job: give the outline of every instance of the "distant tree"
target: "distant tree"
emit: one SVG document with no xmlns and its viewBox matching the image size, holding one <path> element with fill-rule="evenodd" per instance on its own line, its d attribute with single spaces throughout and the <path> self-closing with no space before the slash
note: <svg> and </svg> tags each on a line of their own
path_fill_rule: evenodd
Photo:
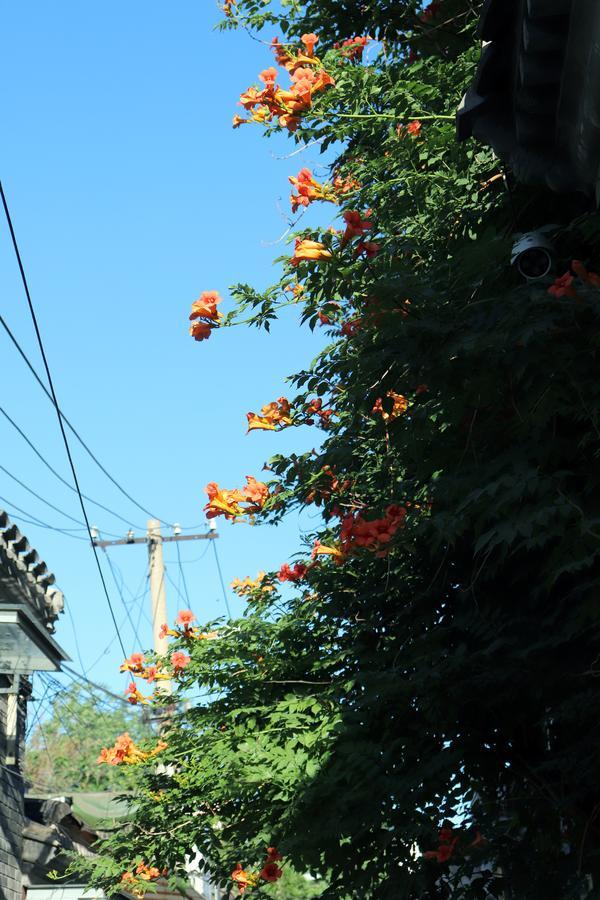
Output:
<svg viewBox="0 0 600 900">
<path fill-rule="evenodd" d="M 269 897 L 273 900 L 309 900 L 320 897 L 323 893 L 326 887 L 326 883 L 321 880 L 315 880 L 300 874 L 296 871 L 288 867 L 284 867 L 284 873 L 281 879 L 273 885 L 269 892 Z"/>
<path fill-rule="evenodd" d="M 154 737 L 150 725 L 144 722 L 139 708 L 129 708 L 124 704 L 110 705 L 102 694 L 81 685 L 74 684 L 55 696 L 49 716 L 38 721 L 27 744 L 24 765 L 24 775 L 36 789 L 45 788 L 49 791 L 63 792 L 75 790 L 88 791 L 113 791 L 126 790 L 130 784 L 130 768 L 125 766 L 98 765 L 97 760 L 102 748 L 113 744 L 116 735 L 127 731 L 136 741 Z"/>
</svg>

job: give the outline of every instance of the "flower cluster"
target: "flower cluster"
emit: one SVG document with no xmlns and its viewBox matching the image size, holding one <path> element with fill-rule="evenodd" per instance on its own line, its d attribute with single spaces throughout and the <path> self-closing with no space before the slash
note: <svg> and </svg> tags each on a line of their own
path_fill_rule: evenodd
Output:
<svg viewBox="0 0 600 900">
<path fill-rule="evenodd" d="M 370 36 L 357 36 L 347 39 L 342 42 L 337 42 L 332 46 L 342 52 L 343 56 L 353 60 L 357 59 L 360 60 L 368 43 L 372 40 Z"/>
<path fill-rule="evenodd" d="M 322 427 L 328 427 L 332 416 L 335 415 L 335 411 L 331 408 L 323 409 L 323 402 L 321 398 L 316 398 L 309 401 L 306 406 L 306 411 L 307 417 L 304 422 L 311 426 L 314 422 L 314 417 L 317 417 Z"/>
<path fill-rule="evenodd" d="M 210 482 L 205 489 L 209 499 L 204 508 L 205 513 L 208 519 L 222 515 L 229 520 L 234 520 L 247 516 L 251 516 L 261 511 L 270 496 L 267 485 L 258 481 L 252 476 L 246 475 L 247 485 L 241 490 L 236 489 L 230 490 L 220 489 L 218 483 Z"/>
<path fill-rule="evenodd" d="M 256 873 L 252 873 L 245 871 L 240 863 L 237 863 L 231 874 L 231 878 L 238 887 L 239 894 L 243 895 L 247 888 L 252 888 L 259 884 L 261 880 L 270 883 L 277 881 L 283 875 L 283 870 L 276 864 L 284 858 L 281 855 L 275 847 L 269 847 L 267 850 L 267 856 L 262 869 Z"/>
<path fill-rule="evenodd" d="M 129 672 L 133 675 L 143 679 L 150 683 L 162 680 L 169 680 L 170 676 L 165 670 L 154 664 L 147 665 L 144 654 L 140 653 L 133 653 L 129 658 L 124 661 L 120 668 L 121 672 Z M 133 697 L 131 686 L 127 689 Z M 133 701 L 130 696 L 130 702 L 135 702 Z"/>
<path fill-rule="evenodd" d="M 396 132 L 399 138 L 408 136 L 415 138 L 420 136 L 422 129 L 422 124 L 420 120 L 414 119 L 406 125 L 402 124 L 397 125 Z"/>
<path fill-rule="evenodd" d="M 356 210 L 344 210 L 343 217 L 346 227 L 341 238 L 340 245 L 343 249 L 353 238 L 360 238 L 354 247 L 353 252 L 355 256 L 363 256 L 369 259 L 375 257 L 381 249 L 381 245 L 375 242 L 364 240 L 365 236 L 373 227 L 371 220 L 372 211 L 369 209 L 363 214 Z"/>
<path fill-rule="evenodd" d="M 216 307 L 222 300 L 217 291 L 204 291 L 200 296 L 192 305 L 192 310 L 189 318 L 193 323 L 189 330 L 194 339 L 198 341 L 206 339 L 210 336 L 212 330 L 223 316 Z"/>
<path fill-rule="evenodd" d="M 364 239 L 367 234 L 374 227 L 371 218 L 371 210 L 367 210 L 364 214 L 356 210 L 344 210 L 343 215 L 345 228 L 339 239 L 339 249 L 343 250 L 355 238 L 359 239 L 353 248 L 354 257 L 363 256 L 369 259 L 377 255 L 382 246 L 374 241 L 368 241 Z M 320 241 L 316 241 L 309 238 L 295 238 L 295 244 L 294 253 L 289 262 L 291 266 L 295 267 L 301 262 L 308 261 L 316 263 L 330 262 L 334 256 L 331 247 Z M 340 233 L 331 227 L 330 231 L 336 236 Z"/>
<path fill-rule="evenodd" d="M 260 882 L 260 877 L 258 873 L 251 873 L 244 870 L 241 864 L 237 863 L 234 869 L 231 873 L 231 880 L 237 885 L 239 894 L 243 895 L 247 888 L 255 887 Z"/>
<path fill-rule="evenodd" d="M 340 304 L 335 301 L 329 301 L 326 308 L 327 312 L 322 309 L 318 310 L 317 315 L 318 320 L 321 326 L 326 325 L 331 325 L 332 323 L 331 315 L 341 308 Z"/>
<path fill-rule="evenodd" d="M 141 675 L 145 664 L 145 657 L 143 653 L 138 652 L 132 653 L 130 657 L 126 659 L 120 667 L 119 671 L 123 672 L 130 671 L 132 674 Z"/>
<path fill-rule="evenodd" d="M 168 635 L 176 637 L 191 637 L 196 630 L 192 623 L 196 618 L 195 613 L 189 610 L 179 610 L 174 623 L 183 627 L 175 630 L 168 629 L 166 624 L 162 624 L 160 636 L 164 637 Z"/>
<path fill-rule="evenodd" d="M 171 654 L 170 659 L 171 663 L 175 672 L 181 671 L 189 665 L 191 660 L 190 656 L 186 654 L 182 651 L 175 651 Z"/>
<path fill-rule="evenodd" d="M 368 521 L 359 513 L 349 513 L 342 518 L 342 525 L 340 535 L 340 544 L 342 552 L 347 556 L 357 549 L 367 549 L 382 557 L 388 553 L 388 545 L 397 530 L 404 525 L 406 517 L 406 508 L 396 504 L 391 504 L 387 509 L 384 517 Z"/>
<path fill-rule="evenodd" d="M 341 528 L 339 541 L 331 545 L 326 545 L 317 540 L 314 545 L 312 553 L 312 559 L 322 555 L 331 556 L 336 564 L 341 564 L 351 555 L 362 549 L 370 550 L 380 557 L 387 555 L 390 541 L 398 529 L 404 525 L 407 513 L 405 507 L 396 504 L 388 505 L 385 515 L 380 519 L 366 520 L 362 514 L 356 512 L 348 513 L 342 516 Z M 335 510 L 333 514 L 340 515 L 339 511 Z"/>
<path fill-rule="evenodd" d="M 434 859 L 440 863 L 445 862 L 453 855 L 458 839 L 452 828 L 444 827 L 439 831 L 439 846 L 437 850 L 433 851 L 427 851 L 422 855 L 427 859 Z"/>
<path fill-rule="evenodd" d="M 148 866 L 142 861 L 136 865 L 134 872 L 127 871 L 122 874 L 121 881 L 123 888 L 137 898 L 142 898 L 146 891 L 145 884 L 160 877 L 168 875 L 168 869 L 159 870 L 156 866 Z"/>
<path fill-rule="evenodd" d="M 296 192 L 292 192 L 290 196 L 290 201 L 293 214 L 297 211 L 299 207 L 308 207 L 311 202 L 318 200 L 336 203 L 338 202 L 333 185 L 326 183 L 323 184 L 316 181 L 311 170 L 305 167 L 301 169 L 297 176 L 289 176 L 289 180 Z"/>
<path fill-rule="evenodd" d="M 181 651 L 173 651 L 169 657 L 170 668 L 166 668 L 160 663 L 148 664 L 143 653 L 134 653 L 124 661 L 120 668 L 120 672 L 129 672 L 135 677 L 146 680 L 149 684 L 163 680 L 168 681 L 188 666 L 191 661 L 191 657 Z M 218 631 L 201 632 L 199 628 L 192 625 L 196 617 L 191 610 L 180 610 L 175 620 L 176 626 L 173 630 L 163 623 L 158 634 L 162 639 L 168 635 L 177 638 L 201 640 L 210 640 L 218 637 Z M 139 703 L 146 704 L 155 699 L 155 695 L 145 697 L 137 687 L 135 681 L 131 681 L 126 690 L 125 694 L 129 702 L 134 705 Z"/>
<path fill-rule="evenodd" d="M 155 756 L 167 747 L 167 743 L 161 740 L 157 744 L 153 750 L 146 752 L 141 750 L 135 743 L 128 733 L 126 732 L 117 737 L 114 746 L 107 748 L 103 748 L 97 760 L 98 764 L 104 763 L 115 766 L 121 764 L 132 765 L 146 760 Z"/>
<path fill-rule="evenodd" d="M 283 289 L 286 292 L 292 294 L 294 298 L 299 299 L 303 293 L 305 289 L 303 285 L 296 281 L 295 282 L 286 284 Z"/>
<path fill-rule="evenodd" d="M 349 488 L 351 483 L 350 479 L 346 479 L 341 483 L 329 465 L 323 467 L 318 475 L 319 479 L 324 478 L 330 478 L 329 484 L 325 485 L 320 484 L 312 488 L 306 496 L 306 502 L 319 505 L 324 501 L 330 499 L 332 495 L 344 492 Z"/>
<path fill-rule="evenodd" d="M 383 407 L 383 399 L 378 397 L 372 409 L 372 413 L 380 414 L 384 422 L 392 421 L 404 413 L 408 408 L 408 401 L 405 397 L 390 390 L 386 395 L 393 403 L 392 409 L 388 412 Z"/>
<path fill-rule="evenodd" d="M 278 573 L 278 580 L 283 583 L 285 582 L 298 583 L 304 578 L 308 569 L 307 565 L 299 562 L 290 567 L 290 565 L 286 563 L 282 565 Z"/>
<path fill-rule="evenodd" d="M 442 827 L 439 832 L 439 846 L 437 850 L 427 851 L 423 853 L 423 858 L 435 860 L 439 863 L 447 862 L 454 854 L 457 849 L 462 849 L 463 852 L 479 847 L 488 842 L 477 829 L 473 838 L 468 844 L 463 841 L 460 848 L 457 847 L 460 835 L 455 832 L 455 830 L 449 827 Z"/>
<path fill-rule="evenodd" d="M 162 639 L 167 636 L 186 639 L 215 639 L 218 635 L 216 631 L 205 633 L 201 632 L 199 628 L 191 624 L 196 618 L 195 614 L 190 610 L 180 610 L 177 615 L 175 621 L 176 626 L 183 626 L 170 629 L 167 624 L 162 624 L 160 630 L 159 635 Z"/>
<path fill-rule="evenodd" d="M 361 255 L 368 259 L 372 259 L 378 254 L 381 249 L 381 245 L 379 243 L 371 241 L 360 241 L 356 246 L 354 251 L 357 256 Z"/>
<path fill-rule="evenodd" d="M 577 297 L 576 291 L 573 282 L 576 275 L 584 284 L 586 284 L 596 287 L 600 287 L 600 275 L 588 271 L 582 262 L 574 259 L 571 263 L 570 270 L 563 275 L 555 279 L 553 283 L 548 289 L 548 293 L 557 298 L 566 297 L 573 299 Z"/>
<path fill-rule="evenodd" d="M 344 176 L 340 174 L 335 174 L 332 183 L 336 194 L 339 196 L 344 194 L 354 192 L 360 190 L 361 185 L 353 176 Z"/>
<path fill-rule="evenodd" d="M 274 590 L 273 586 L 269 584 L 263 584 L 266 577 L 266 572 L 260 571 L 255 579 L 252 579 L 248 576 L 241 580 L 237 578 L 233 580 L 230 586 L 235 593 L 241 597 L 248 596 L 257 591 L 265 593 L 269 593 Z"/>
<path fill-rule="evenodd" d="M 548 289 L 548 293 L 557 298 L 565 297 L 576 298 L 576 293 L 575 289 L 572 285 L 574 277 L 570 272 L 566 272 L 563 276 L 557 277 L 553 283 Z"/>
<path fill-rule="evenodd" d="M 147 881 L 160 877 L 160 875 L 164 875 L 168 874 L 168 870 L 166 868 L 161 871 L 160 872 L 156 866 L 147 866 L 142 860 L 137 866 L 134 873 L 141 879 Z"/>
<path fill-rule="evenodd" d="M 273 883 L 282 877 L 283 871 L 277 864 L 283 857 L 277 852 L 275 848 L 268 848 L 268 855 L 266 860 L 260 873 L 260 878 L 269 883 Z"/>
<path fill-rule="evenodd" d="M 261 122 L 272 122 L 277 120 L 280 126 L 293 133 L 299 125 L 301 114 L 311 108 L 314 96 L 336 82 L 322 67 L 313 50 L 319 38 L 314 34 L 304 34 L 301 39 L 304 46 L 303 51 L 294 55 L 286 49 L 275 39 L 272 44 L 277 62 L 287 70 L 292 82 L 288 89 L 282 89 L 277 80 L 279 73 L 275 67 L 267 68 L 258 75 L 263 85 L 262 90 L 252 86 L 241 94 L 239 102 L 242 107 L 251 114 L 249 118 L 237 115 L 233 118 L 233 126 L 237 127 L 249 121 Z"/>
<path fill-rule="evenodd" d="M 145 697 L 138 689 L 136 684 L 133 681 L 128 684 L 125 693 L 128 702 L 133 705 L 137 705 L 139 703 L 146 705 L 154 698 L 154 695 L 150 695 L 149 697 Z"/>
<path fill-rule="evenodd" d="M 138 900 L 142 899 L 146 891 L 140 886 L 140 882 L 138 881 L 133 873 L 128 871 L 122 874 L 121 882 L 126 891 L 134 896 Z"/>
<path fill-rule="evenodd" d="M 318 65 L 319 61 L 315 55 L 315 47 L 319 40 L 318 36 L 314 33 L 308 33 L 301 36 L 301 42 L 304 48 L 295 52 L 290 49 L 291 45 L 282 45 L 278 38 L 274 37 L 271 42 L 271 49 L 275 57 L 277 64 L 282 66 L 292 73 L 298 68 L 305 65 Z"/>
<path fill-rule="evenodd" d="M 372 229 L 371 214 L 371 210 L 367 210 L 363 218 L 361 212 L 354 210 L 346 210 L 343 214 L 343 218 L 346 224 L 346 228 L 341 240 L 341 245 L 344 246 L 354 237 L 362 237 L 368 231 Z"/>
<path fill-rule="evenodd" d="M 421 21 L 426 24 L 428 23 L 438 15 L 442 6 L 442 0 L 432 0 L 422 11 L 419 17 Z"/>
<path fill-rule="evenodd" d="M 362 330 L 363 322 L 362 317 L 354 317 L 342 323 L 340 329 L 340 334 L 346 337 L 354 337 L 358 332 Z"/>
<path fill-rule="evenodd" d="M 330 408 L 324 409 L 322 398 L 315 398 L 308 401 L 305 406 L 303 418 L 298 417 L 294 423 L 293 413 L 289 401 L 284 397 L 280 397 L 277 401 L 273 401 L 262 408 L 259 414 L 247 412 L 248 426 L 248 432 L 255 430 L 280 430 L 294 424 L 302 424 L 313 425 L 316 417 L 322 427 L 327 427 L 335 411 Z M 239 492 L 233 491 L 221 491 L 217 502 L 224 502 L 229 507 L 233 507 L 236 502 L 240 500 Z"/>
<path fill-rule="evenodd" d="M 285 397 L 281 397 L 276 401 L 274 401 L 262 407 L 260 414 L 249 412 L 247 413 L 248 425 L 248 433 L 252 430 L 281 430 L 293 423 L 291 416 L 290 403 Z"/>
</svg>

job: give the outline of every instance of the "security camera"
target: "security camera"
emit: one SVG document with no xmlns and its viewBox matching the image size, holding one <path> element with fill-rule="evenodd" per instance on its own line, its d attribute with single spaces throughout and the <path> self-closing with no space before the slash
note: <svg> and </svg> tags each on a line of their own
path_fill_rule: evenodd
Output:
<svg viewBox="0 0 600 900">
<path fill-rule="evenodd" d="M 528 281 L 542 279 L 550 273 L 553 265 L 555 252 L 553 244 L 541 230 L 520 235 L 512 247 L 511 264 L 515 265 L 520 275 Z"/>
</svg>

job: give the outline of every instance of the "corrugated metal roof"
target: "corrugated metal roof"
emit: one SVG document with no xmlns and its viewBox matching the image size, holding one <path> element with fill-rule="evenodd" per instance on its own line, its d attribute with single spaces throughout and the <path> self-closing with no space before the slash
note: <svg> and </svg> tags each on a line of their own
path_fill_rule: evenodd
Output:
<svg viewBox="0 0 600 900">
<path fill-rule="evenodd" d="M 120 825 L 127 819 L 129 810 L 127 801 L 122 794 L 109 792 L 83 792 L 70 794 L 72 808 L 76 816 L 82 820 L 87 826 L 94 828 L 108 828 Z"/>
</svg>

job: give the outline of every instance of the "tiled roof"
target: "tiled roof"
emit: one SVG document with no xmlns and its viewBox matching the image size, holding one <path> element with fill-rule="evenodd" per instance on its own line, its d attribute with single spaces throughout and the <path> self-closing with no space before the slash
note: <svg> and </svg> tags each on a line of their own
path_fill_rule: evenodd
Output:
<svg viewBox="0 0 600 900">
<path fill-rule="evenodd" d="M 35 549 L 31 548 L 27 539 L 10 520 L 6 512 L 0 509 L 0 603 L 9 602 L 27 604 L 32 608 L 38 619 L 50 632 L 54 631 L 54 622 L 65 607 L 63 593 L 54 586 L 55 578 Z"/>
</svg>

